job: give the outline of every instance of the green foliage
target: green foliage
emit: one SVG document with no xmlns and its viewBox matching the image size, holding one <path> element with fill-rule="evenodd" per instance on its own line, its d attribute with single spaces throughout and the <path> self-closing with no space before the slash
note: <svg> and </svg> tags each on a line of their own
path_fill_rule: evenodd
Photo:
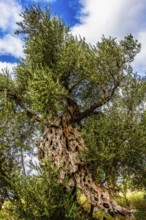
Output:
<svg viewBox="0 0 146 220">
<path fill-rule="evenodd" d="M 30 109 L 38 110 L 40 114 L 48 115 L 48 111 L 52 116 L 56 111 L 57 115 L 66 110 L 66 101 L 68 97 L 77 101 L 81 111 L 85 109 L 95 102 L 95 97 L 99 100 L 106 89 L 109 93 L 114 87 L 118 87 L 121 82 L 125 79 L 125 74 L 130 68 L 130 62 L 133 61 L 134 57 L 140 50 L 140 44 L 134 40 L 132 35 L 127 36 L 124 40 L 118 43 L 117 39 L 103 37 L 101 41 L 94 46 L 87 44 L 84 39 L 72 36 L 69 30 L 61 20 L 55 16 L 53 17 L 50 16 L 50 10 L 43 11 L 40 7 L 31 6 L 22 13 L 22 22 L 18 23 L 20 29 L 16 32 L 24 38 L 25 44 L 25 49 L 24 51 L 26 58 L 22 60 L 16 69 L 16 75 L 17 89 L 22 96 Z M 48 107 L 52 105 L 52 109 Z"/>
<path fill-rule="evenodd" d="M 144 102 L 145 86 L 145 82 L 142 82 L 137 79 L 131 78 L 130 83 L 122 89 L 122 94 L 121 92 L 115 97 L 114 102 L 110 108 L 106 106 L 102 114 L 88 118 L 84 123 L 83 135 L 87 146 L 88 147 L 86 152 L 82 152 L 89 165 L 91 170 L 94 170 L 94 174 L 97 179 L 103 184 L 112 187 L 116 187 L 120 182 L 124 182 L 126 178 L 131 181 L 131 188 L 134 183 L 134 187 L 138 187 L 142 188 L 145 187 L 145 178 L 146 172 L 145 168 L 146 162 L 146 142 L 145 111 Z"/>
<path fill-rule="evenodd" d="M 124 206 L 127 206 L 127 204 L 130 209 L 136 209 L 136 211 L 133 218 L 131 219 L 138 220 L 143 220 L 145 219 L 145 215 L 146 203 L 145 198 L 144 200 L 145 193 L 144 191 L 140 191 L 130 192 L 130 191 L 126 193 L 126 198 L 121 195 L 117 198 L 118 203 Z M 119 217 L 117 220 L 124 219 Z M 127 203 L 128 200 L 128 205 Z"/>
<path fill-rule="evenodd" d="M 38 69 L 40 70 L 36 70 L 33 76 L 33 79 L 29 80 L 28 83 L 28 93 L 25 95 L 28 95 L 32 101 L 32 109 L 36 111 L 43 112 L 45 112 L 48 116 L 50 111 L 54 113 L 55 115 L 55 112 L 60 110 L 61 112 L 61 107 L 63 104 L 61 98 L 64 95 L 66 95 L 66 91 L 65 90 L 59 83 L 54 81 L 53 78 L 53 73 L 50 71 L 52 70 Z"/>
<path fill-rule="evenodd" d="M 33 155 L 34 143 L 42 134 L 42 129 L 47 121 L 63 115 L 68 109 L 69 101 L 76 103 L 77 109 L 77 113 L 73 119 L 74 125 L 77 125 L 81 130 L 87 147 L 86 151 L 81 153 L 95 179 L 102 185 L 116 188 L 120 181 L 124 184 L 128 179 L 130 187 L 143 188 L 146 184 L 146 149 L 145 145 L 146 141 L 145 80 L 139 78 L 132 70 L 131 63 L 140 49 L 140 44 L 134 39 L 132 35 L 127 36 L 121 41 L 111 37 L 107 38 L 103 36 L 100 42 L 93 46 L 87 43 L 84 39 L 73 36 L 62 20 L 56 16 L 51 16 L 50 10 L 46 9 L 44 10 L 37 6 L 31 6 L 24 10 L 17 34 L 20 34 L 24 41 L 24 48 L 25 58 L 21 60 L 15 69 L 13 75 L 9 74 L 7 70 L 0 74 L 0 187 L 0 197 L 8 197 L 11 201 L 8 210 L 16 219 L 60 219 L 86 219 L 82 215 L 79 207 L 75 200 L 76 192 L 66 191 L 61 183 L 57 183 L 58 173 L 52 170 L 49 166 L 43 169 L 29 168 L 37 173 L 30 176 L 26 170 L 25 157 Z"/>
<path fill-rule="evenodd" d="M 10 203 L 6 206 L 7 212 L 11 214 L 15 219 L 41 219 L 39 220 L 46 219 L 73 219 L 82 218 L 79 208 L 75 202 L 75 194 L 72 194 L 72 191 L 67 191 L 63 185 L 57 181 L 58 177 L 58 173 L 51 169 L 49 163 L 43 170 L 39 167 L 33 165 L 33 171 L 38 172 L 36 174 L 25 176 L 15 171 L 13 174 L 13 178 L 10 182 L 11 187 L 10 190 L 12 195 L 12 199 Z"/>
</svg>

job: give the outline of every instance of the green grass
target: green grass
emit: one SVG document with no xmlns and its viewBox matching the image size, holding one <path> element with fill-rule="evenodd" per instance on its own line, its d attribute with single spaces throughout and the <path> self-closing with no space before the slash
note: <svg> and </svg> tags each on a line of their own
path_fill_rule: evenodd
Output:
<svg viewBox="0 0 146 220">
<path fill-rule="evenodd" d="M 137 192 L 131 192 L 129 191 L 126 196 L 126 199 L 120 192 L 120 194 L 116 199 L 119 204 L 128 208 L 132 209 L 136 209 L 137 211 L 135 214 L 135 218 L 123 218 L 119 216 L 112 218 L 110 215 L 106 214 L 102 211 L 94 212 L 94 217 L 95 217 L 100 220 L 103 220 L 103 217 L 105 217 L 109 220 L 146 220 L 146 192 L 141 192 L 143 191 Z M 87 201 L 86 197 L 80 192 L 78 192 L 78 201 L 84 208 L 84 209 L 89 211 L 90 209 L 90 205 Z M 6 208 L 3 208 L 0 212 L 0 220 L 16 220 L 15 218 L 9 215 Z M 5 202 L 5 207 L 9 206 L 9 202 Z"/>
<path fill-rule="evenodd" d="M 136 209 L 135 218 L 130 218 L 130 220 L 132 219 L 137 220 L 146 220 L 146 192 L 140 191 L 131 192 L 129 191 L 126 196 L 126 199 L 121 193 L 119 197 L 117 197 L 117 202 L 121 205 L 126 207 L 130 209 Z M 119 220 L 121 219 L 123 218 L 119 218 Z"/>
<path fill-rule="evenodd" d="M 121 205 L 125 206 L 131 209 L 143 209 L 145 208 L 146 210 L 146 201 L 145 197 L 146 193 L 141 191 L 139 193 L 138 191 L 132 192 L 129 191 L 126 196 L 126 199 L 121 193 L 119 197 L 117 197 L 117 202 Z"/>
</svg>

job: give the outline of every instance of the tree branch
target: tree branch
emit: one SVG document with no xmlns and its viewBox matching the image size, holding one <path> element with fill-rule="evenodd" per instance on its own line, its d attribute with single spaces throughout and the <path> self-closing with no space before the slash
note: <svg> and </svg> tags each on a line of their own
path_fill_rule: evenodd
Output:
<svg viewBox="0 0 146 220">
<path fill-rule="evenodd" d="M 103 94 L 104 92 L 103 96 L 87 109 L 85 111 L 81 112 L 77 115 L 75 116 L 73 120 L 77 122 L 80 122 L 82 119 L 87 117 L 91 115 L 92 114 L 94 114 L 94 111 L 98 108 L 102 106 L 112 99 L 113 96 L 117 87 L 118 87 L 119 83 L 115 84 L 113 89 L 112 90 L 110 94 L 109 93 L 106 89 L 103 90 Z"/>
<path fill-rule="evenodd" d="M 86 79 L 81 79 L 75 83 L 69 90 L 69 94 L 70 93 L 74 90 L 76 86 L 84 80 Z"/>
<path fill-rule="evenodd" d="M 6 90 L 6 93 L 7 97 L 11 99 L 12 100 L 14 100 L 16 104 L 20 106 L 20 108 L 21 108 L 25 111 L 27 116 L 30 118 L 39 122 L 41 121 L 40 117 L 35 113 L 26 108 L 26 107 L 22 101 L 18 94 L 14 93 L 7 89 L 8 90 L 2 89 L 0 89 L 0 92 L 5 92 Z"/>
</svg>

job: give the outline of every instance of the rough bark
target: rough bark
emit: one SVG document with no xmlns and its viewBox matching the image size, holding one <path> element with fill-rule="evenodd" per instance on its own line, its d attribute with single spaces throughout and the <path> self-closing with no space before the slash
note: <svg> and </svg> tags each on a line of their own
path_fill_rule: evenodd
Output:
<svg viewBox="0 0 146 220">
<path fill-rule="evenodd" d="M 85 162 L 81 159 L 79 151 L 85 149 L 85 145 L 80 133 L 74 125 L 71 122 L 69 113 L 64 115 L 64 116 L 57 119 L 52 125 L 46 126 L 44 134 L 43 141 L 38 142 L 39 158 L 43 164 L 46 160 L 50 160 L 53 168 L 59 169 L 60 175 L 60 181 L 65 183 L 67 188 L 77 187 L 85 194 L 90 204 L 97 209 L 101 209 L 110 214 L 117 213 L 125 216 L 130 213 L 127 209 L 118 205 L 112 196 L 106 188 L 102 188 L 93 180 L 92 175 L 88 169 Z M 68 181 L 64 182 L 67 176 Z"/>
</svg>

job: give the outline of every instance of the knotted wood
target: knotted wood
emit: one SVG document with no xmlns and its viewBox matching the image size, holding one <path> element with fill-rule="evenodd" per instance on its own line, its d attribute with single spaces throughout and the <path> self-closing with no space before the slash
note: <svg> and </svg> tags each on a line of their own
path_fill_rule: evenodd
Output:
<svg viewBox="0 0 146 220">
<path fill-rule="evenodd" d="M 101 188 L 98 184 L 93 181 L 92 174 L 90 173 L 86 164 L 80 157 L 80 151 L 85 149 L 85 145 L 80 133 L 77 128 L 73 126 L 69 119 L 70 116 L 66 114 L 61 118 L 59 118 L 52 124 L 46 127 L 45 129 L 43 141 L 39 142 L 38 146 L 39 152 L 39 158 L 43 164 L 48 158 L 51 162 L 53 169 L 57 168 L 59 171 L 60 177 L 59 181 L 63 183 L 65 182 L 67 188 L 77 187 L 87 196 L 88 202 L 98 209 L 103 210 L 107 213 L 118 213 L 126 216 L 129 212 L 126 208 L 119 206 L 117 203 L 109 192 L 106 188 Z M 68 179 L 67 183 L 63 180 Z"/>
</svg>

